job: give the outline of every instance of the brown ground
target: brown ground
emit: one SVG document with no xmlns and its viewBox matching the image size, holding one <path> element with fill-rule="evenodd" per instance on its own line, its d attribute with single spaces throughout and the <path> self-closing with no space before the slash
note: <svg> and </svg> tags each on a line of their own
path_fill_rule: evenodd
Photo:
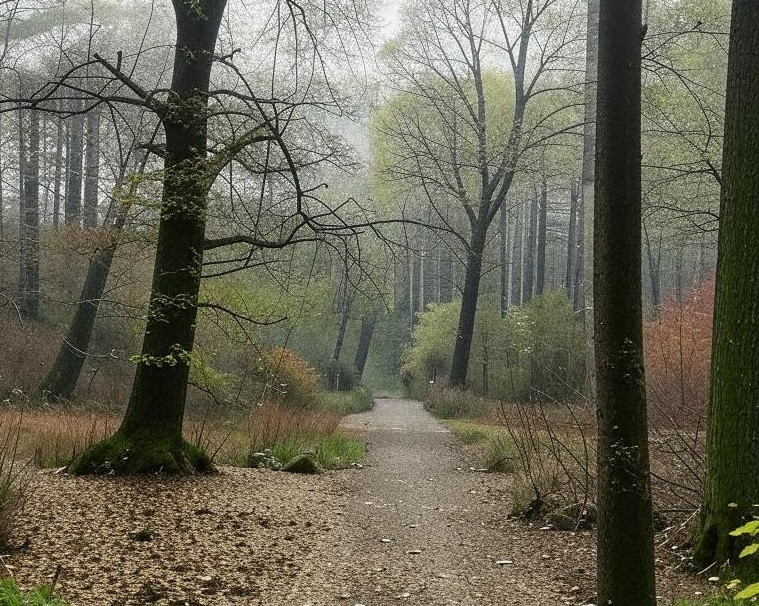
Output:
<svg viewBox="0 0 759 606">
<path fill-rule="evenodd" d="M 122 479 L 73 477 L 40 472 L 16 535 L 16 542 L 28 544 L 5 560 L 22 586 L 49 583 L 60 564 L 57 593 L 73 606 L 190 605 L 347 606 L 424 605 L 539 606 L 594 603 L 594 538 L 591 532 L 549 532 L 509 518 L 509 476 L 474 472 L 454 437 L 411 400 L 379 400 L 373 412 L 345 418 L 345 427 L 365 432 L 372 452 L 366 467 L 315 476 L 296 476 L 271 471 L 228 468 L 211 477 Z M 693 577 L 677 572 L 667 544 L 657 560 L 662 603 L 706 589 Z"/>
</svg>

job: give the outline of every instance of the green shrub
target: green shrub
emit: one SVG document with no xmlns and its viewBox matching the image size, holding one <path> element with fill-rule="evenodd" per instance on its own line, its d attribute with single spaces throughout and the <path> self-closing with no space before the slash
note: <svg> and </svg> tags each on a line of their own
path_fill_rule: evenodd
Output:
<svg viewBox="0 0 759 606">
<path fill-rule="evenodd" d="M 367 386 L 360 385 L 351 391 L 327 392 L 321 395 L 323 406 L 328 410 L 336 412 L 342 416 L 364 412 L 371 410 L 374 404 L 373 396 L 371 391 Z"/>
<path fill-rule="evenodd" d="M 362 441 L 341 433 L 335 433 L 327 436 L 291 436 L 285 440 L 272 444 L 269 450 L 272 457 L 283 464 L 287 463 L 303 453 L 310 453 L 324 469 L 339 469 L 348 467 L 364 459 L 366 455 L 366 446 Z"/>
<path fill-rule="evenodd" d="M 475 393 L 513 399 L 575 400 L 581 393 L 584 385 L 586 348 L 584 331 L 577 321 L 564 291 L 552 291 L 533 299 L 524 306 L 512 308 L 505 318 L 501 318 L 497 301 L 485 297 L 478 306 L 468 370 L 468 387 Z M 414 331 L 412 346 L 406 350 L 401 371 L 407 390 L 415 397 L 424 397 L 432 385 L 445 385 L 449 374 L 459 316 L 460 302 L 428 306 L 428 311 L 422 314 Z"/>
</svg>

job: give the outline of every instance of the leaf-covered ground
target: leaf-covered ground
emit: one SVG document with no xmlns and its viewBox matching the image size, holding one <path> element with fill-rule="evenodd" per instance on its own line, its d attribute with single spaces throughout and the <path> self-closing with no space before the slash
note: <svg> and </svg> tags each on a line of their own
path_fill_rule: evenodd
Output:
<svg viewBox="0 0 759 606">
<path fill-rule="evenodd" d="M 554 532 L 509 519 L 509 477 L 472 471 L 456 440 L 414 401 L 380 400 L 374 411 L 346 419 L 349 427 L 366 432 L 372 451 L 367 466 L 318 476 L 300 476 L 263 470 L 223 468 L 218 475 L 183 478 L 152 477 L 139 479 L 79 478 L 47 472 L 39 473 L 14 537 L 19 549 L 4 559 L 23 586 L 49 583 L 60 564 L 57 593 L 73 606 L 200 605 L 332 606 L 336 604 L 375 606 L 405 603 L 417 605 L 538 605 L 594 603 L 594 537 L 592 532 Z M 675 568 L 679 558 L 671 556 L 673 544 L 662 545 L 657 562 L 662 603 L 708 590 L 701 581 Z"/>
</svg>

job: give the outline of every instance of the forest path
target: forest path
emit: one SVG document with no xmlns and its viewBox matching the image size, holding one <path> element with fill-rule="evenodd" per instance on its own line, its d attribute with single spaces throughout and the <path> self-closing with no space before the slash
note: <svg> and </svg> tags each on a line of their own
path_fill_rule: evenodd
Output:
<svg viewBox="0 0 759 606">
<path fill-rule="evenodd" d="M 566 544 L 562 554 L 544 552 L 545 534 L 506 521 L 509 504 L 506 477 L 472 471 L 455 437 L 416 401 L 380 398 L 372 411 L 344 418 L 343 428 L 365 434 L 371 451 L 365 468 L 346 472 L 346 493 L 335 511 L 335 530 L 308 556 L 300 574 L 294 579 L 286 604 L 294 606 L 331 606 L 337 604 L 372 606 L 406 603 L 417 605 L 545 605 L 566 603 L 570 588 L 560 574 L 568 562 L 556 569 L 551 560 L 567 557 Z M 271 604 L 282 603 L 272 595 Z"/>
</svg>

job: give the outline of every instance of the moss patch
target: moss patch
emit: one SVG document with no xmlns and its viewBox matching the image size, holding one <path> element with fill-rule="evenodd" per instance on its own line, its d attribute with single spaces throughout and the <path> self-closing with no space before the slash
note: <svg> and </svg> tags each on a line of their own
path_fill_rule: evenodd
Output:
<svg viewBox="0 0 759 606">
<path fill-rule="evenodd" d="M 93 474 L 135 475 L 149 473 L 158 473 L 175 474 L 213 471 L 213 465 L 207 454 L 201 449 L 179 438 L 156 436 L 147 432 L 140 432 L 136 434 L 125 434 L 120 431 L 109 438 L 97 443 L 75 458 L 68 468 L 69 473 L 78 475 Z"/>
</svg>

